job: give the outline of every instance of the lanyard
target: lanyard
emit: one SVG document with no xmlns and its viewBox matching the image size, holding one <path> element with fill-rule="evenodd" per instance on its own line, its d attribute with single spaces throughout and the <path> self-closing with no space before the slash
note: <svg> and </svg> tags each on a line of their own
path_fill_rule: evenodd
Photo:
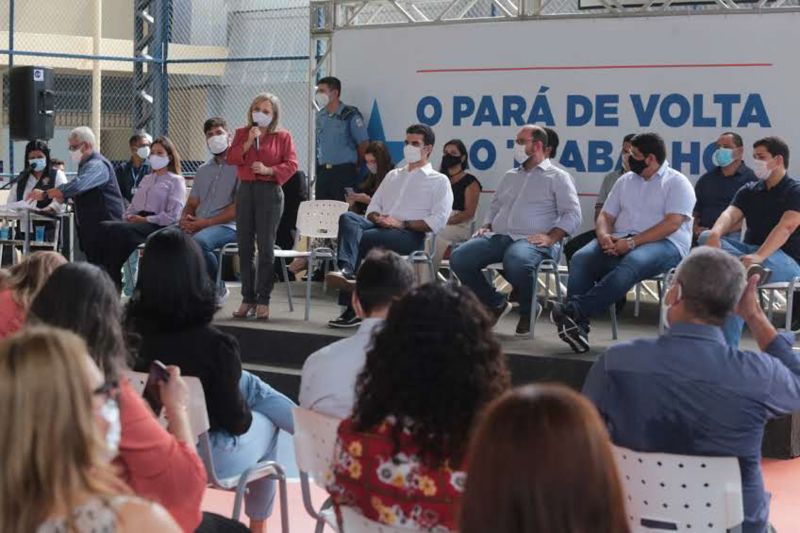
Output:
<svg viewBox="0 0 800 533">
<path fill-rule="evenodd" d="M 144 163 L 139 168 L 139 173 L 135 172 L 133 165 L 130 166 L 130 170 L 132 178 L 132 186 L 134 189 L 137 188 L 140 181 L 144 174 L 143 169 L 144 171 Z"/>
</svg>

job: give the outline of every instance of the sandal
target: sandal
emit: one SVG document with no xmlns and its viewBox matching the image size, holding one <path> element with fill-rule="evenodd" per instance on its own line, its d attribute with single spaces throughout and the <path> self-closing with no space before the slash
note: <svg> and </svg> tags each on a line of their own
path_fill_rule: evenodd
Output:
<svg viewBox="0 0 800 533">
<path fill-rule="evenodd" d="M 269 320 L 269 305 L 258 305 L 256 307 L 255 316 L 256 320 L 264 321 Z"/>
<path fill-rule="evenodd" d="M 232 317 L 239 319 L 245 319 L 249 317 L 254 316 L 256 311 L 256 304 L 248 304 L 242 303 L 237 310 L 232 313 Z"/>
</svg>

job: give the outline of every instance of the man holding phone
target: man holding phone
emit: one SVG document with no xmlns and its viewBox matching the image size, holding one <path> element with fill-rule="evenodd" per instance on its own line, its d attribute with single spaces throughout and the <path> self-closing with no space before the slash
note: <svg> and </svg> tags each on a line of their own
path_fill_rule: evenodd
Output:
<svg viewBox="0 0 800 533">
<path fill-rule="evenodd" d="M 789 161 L 789 146 L 779 137 L 766 137 L 755 142 L 753 146 L 753 169 L 758 181 L 744 185 L 736 194 L 731 204 L 717 219 L 711 230 L 700 235 L 699 244 L 720 248 L 740 258 L 745 267 L 758 264 L 772 271 L 771 282 L 786 282 L 800 275 L 800 181 L 790 177 L 787 172 Z M 726 321 L 723 328 L 726 340 L 731 347 L 738 347 L 744 323 L 740 317 L 732 314 Z M 743 243 L 726 235 L 745 221 L 747 228 Z"/>
</svg>

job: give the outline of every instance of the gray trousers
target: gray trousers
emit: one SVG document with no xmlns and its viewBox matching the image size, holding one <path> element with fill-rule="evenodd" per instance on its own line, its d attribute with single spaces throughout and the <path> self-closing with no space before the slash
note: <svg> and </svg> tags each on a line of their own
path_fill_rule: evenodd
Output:
<svg viewBox="0 0 800 533">
<path fill-rule="evenodd" d="M 268 305 L 274 282 L 274 248 L 277 230 L 283 209 L 284 198 L 282 189 L 277 183 L 260 181 L 242 181 L 239 185 L 236 203 L 237 240 L 241 265 L 242 293 L 242 301 L 246 304 Z M 257 242 L 257 268 L 254 264 L 255 251 L 254 246 Z"/>
</svg>

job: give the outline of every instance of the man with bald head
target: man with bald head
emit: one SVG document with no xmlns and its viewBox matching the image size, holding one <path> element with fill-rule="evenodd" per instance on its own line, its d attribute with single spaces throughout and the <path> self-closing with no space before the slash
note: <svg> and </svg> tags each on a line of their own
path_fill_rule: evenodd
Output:
<svg viewBox="0 0 800 533">
<path fill-rule="evenodd" d="M 532 274 L 542 260 L 557 257 L 563 237 L 575 233 L 581 224 L 581 209 L 573 180 L 567 172 L 555 166 L 547 156 L 548 136 L 544 128 L 526 124 L 516 135 L 514 158 L 520 166 L 509 170 L 502 179 L 493 198 L 484 224 L 471 239 L 456 249 L 450 256 L 450 266 L 462 283 L 470 287 L 489 310 L 496 322 L 512 308 L 509 302 L 485 278 L 482 271 L 489 264 L 503 262 L 503 278 L 509 281 L 518 297 L 520 317 L 516 330 L 517 335 L 523 336 L 529 333 L 532 314 L 540 311 L 531 309 L 533 285 Z"/>
</svg>

